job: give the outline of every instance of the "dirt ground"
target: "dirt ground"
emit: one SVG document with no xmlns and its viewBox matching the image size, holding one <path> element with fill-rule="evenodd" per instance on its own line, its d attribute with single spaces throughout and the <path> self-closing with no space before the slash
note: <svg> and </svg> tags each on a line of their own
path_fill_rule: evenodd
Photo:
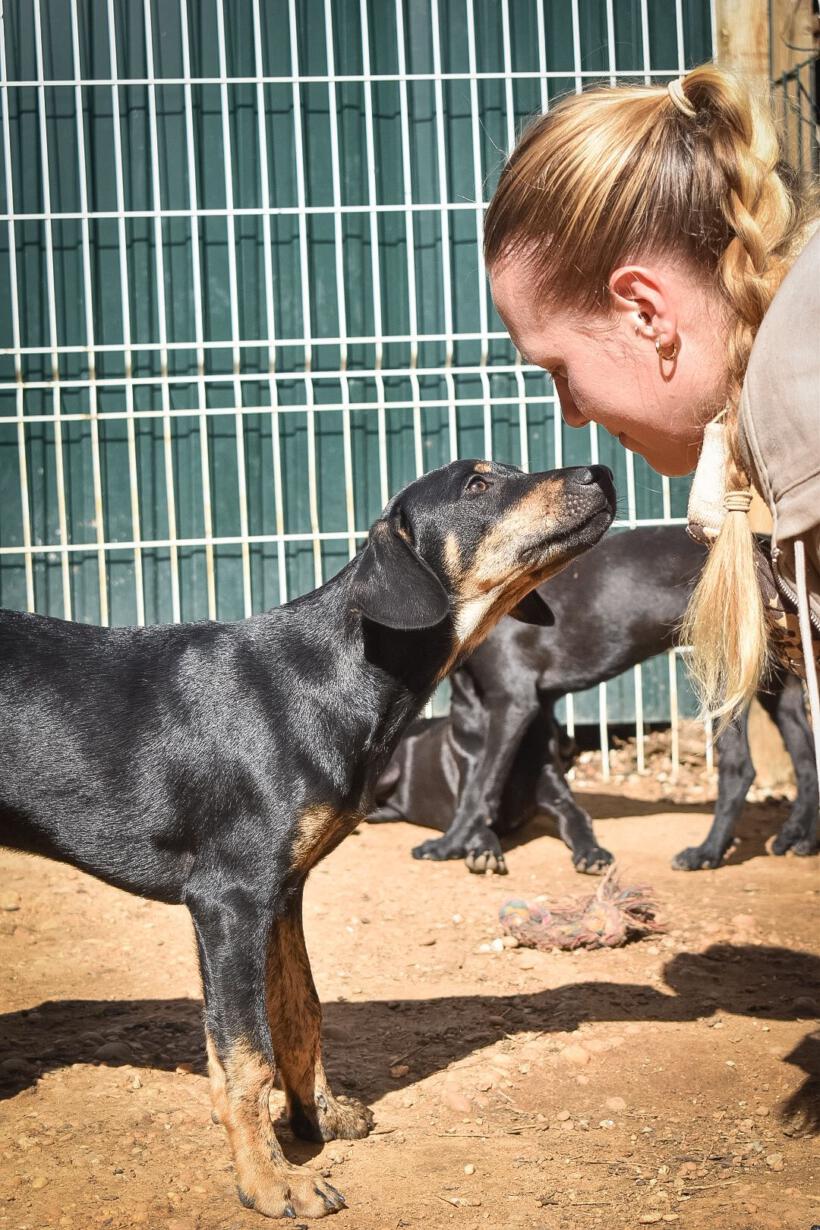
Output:
<svg viewBox="0 0 820 1230">
<path fill-rule="evenodd" d="M 328 1174 L 351 1206 L 331 1223 L 343 1230 L 399 1230 L 403 1227 L 533 1230 L 624 1230 L 654 1224 L 689 1230 L 807 1230 L 820 1221 L 820 1092 L 818 859 L 770 858 L 764 844 L 784 818 L 784 802 L 756 800 L 746 810 L 741 842 L 724 868 L 689 875 L 669 869 L 674 852 L 701 840 L 709 823 L 708 785 L 659 788 L 656 777 L 595 782 L 588 756 L 577 777 L 603 843 L 617 854 L 624 880 L 652 884 L 661 900 L 669 931 L 618 950 L 564 954 L 515 949 L 479 951 L 499 935 L 497 908 L 507 897 L 591 891 L 595 882 L 578 876 L 546 821 L 534 823 L 509 853 L 507 879 L 471 877 L 460 863 L 425 865 L 408 857 L 421 832 L 406 825 L 364 826 L 312 874 L 307 894 L 306 925 L 315 978 L 324 1003 L 327 1060 L 336 1089 L 364 1097 L 374 1108 L 377 1129 L 367 1140 L 311 1147 L 282 1134 L 287 1154 Z M 141 901 L 56 864 L 6 853 L 0 856 L 0 1230 L 85 1230 L 92 1227 L 239 1230 L 265 1224 L 237 1203 L 226 1138 L 211 1122 L 200 1023 L 201 1001 L 191 928 L 185 909 Z"/>
</svg>

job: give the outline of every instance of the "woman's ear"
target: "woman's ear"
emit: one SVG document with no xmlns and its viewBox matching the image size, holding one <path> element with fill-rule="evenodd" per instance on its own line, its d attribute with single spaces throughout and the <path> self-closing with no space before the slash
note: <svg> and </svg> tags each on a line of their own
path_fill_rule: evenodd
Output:
<svg viewBox="0 0 820 1230">
<path fill-rule="evenodd" d="M 661 347 L 667 347 L 676 342 L 678 335 L 678 314 L 675 292 L 669 280 L 658 270 L 643 266 L 632 265 L 620 267 L 613 272 L 608 283 L 611 304 L 616 311 L 622 314 L 637 335 L 653 342 L 660 342 Z"/>
</svg>

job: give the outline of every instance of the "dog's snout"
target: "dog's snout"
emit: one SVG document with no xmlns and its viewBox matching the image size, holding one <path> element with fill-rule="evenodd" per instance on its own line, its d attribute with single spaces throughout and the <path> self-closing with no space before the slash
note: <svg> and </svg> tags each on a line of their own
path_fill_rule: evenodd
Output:
<svg viewBox="0 0 820 1230">
<path fill-rule="evenodd" d="M 579 486 L 596 486 L 600 488 L 609 504 L 614 510 L 617 498 L 611 470 L 606 466 L 597 464 L 586 467 L 579 467 L 574 470 L 572 477 Z"/>
</svg>

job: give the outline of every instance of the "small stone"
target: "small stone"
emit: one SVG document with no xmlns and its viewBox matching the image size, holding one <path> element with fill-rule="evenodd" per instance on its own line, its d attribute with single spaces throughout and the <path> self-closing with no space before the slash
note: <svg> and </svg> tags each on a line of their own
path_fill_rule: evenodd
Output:
<svg viewBox="0 0 820 1230">
<path fill-rule="evenodd" d="M 420 946 L 426 947 L 433 946 L 437 943 L 436 937 L 430 937 L 419 941 Z"/>
<path fill-rule="evenodd" d="M 754 1109 L 755 1116 L 760 1117 L 766 1117 L 770 1114 L 769 1108 L 762 1104 L 758 1104 Z"/>
<path fill-rule="evenodd" d="M 493 1086 L 493 1079 L 485 1076 L 478 1079 L 475 1083 L 475 1088 L 480 1092 L 488 1092 Z"/>
<path fill-rule="evenodd" d="M 503 938 L 497 937 L 490 942 L 490 950 L 494 952 L 499 952 L 503 951 L 505 946 Z"/>
<path fill-rule="evenodd" d="M 462 1114 L 470 1113 L 471 1107 L 470 1100 L 460 1090 L 453 1088 L 445 1088 L 442 1098 L 443 1102 L 452 1110 Z"/>
<path fill-rule="evenodd" d="M 134 1054 L 128 1046 L 121 1042 L 112 1041 L 104 1044 L 94 1053 L 94 1058 L 100 1060 L 104 1061 L 108 1060 L 118 1062 L 133 1062 L 134 1058 Z"/>
<path fill-rule="evenodd" d="M 815 1018 L 820 1016 L 820 1006 L 816 1000 L 807 996 L 800 996 L 793 1001 L 793 1007 L 800 1017 L 809 1018 Z"/>
<path fill-rule="evenodd" d="M 523 970 L 531 970 L 535 968 L 536 964 L 535 958 L 531 955 L 525 955 L 518 961 L 519 968 Z"/>
<path fill-rule="evenodd" d="M 599 1127 L 603 1129 L 607 1130 L 611 1129 L 615 1127 L 615 1122 L 611 1119 L 604 1119 L 599 1122 Z"/>
<path fill-rule="evenodd" d="M 21 903 L 21 897 L 19 893 L 13 892 L 5 892 L 0 895 L 0 910 L 11 912 L 19 910 Z"/>
<path fill-rule="evenodd" d="M 591 1057 L 589 1052 L 585 1048 L 579 1044 L 572 1044 L 564 1048 L 560 1055 L 562 1061 L 572 1066 L 586 1066 L 589 1062 Z"/>
<path fill-rule="evenodd" d="M 774 1153 L 766 1156 L 765 1161 L 767 1166 L 774 1171 L 782 1171 L 784 1167 L 783 1155 L 780 1153 Z"/>
<path fill-rule="evenodd" d="M 475 951 L 479 954 L 488 954 L 493 951 L 489 943 L 483 942 L 485 943 L 481 943 Z"/>
<path fill-rule="evenodd" d="M 626 1108 L 626 1102 L 624 1098 L 618 1096 L 614 1096 L 606 1099 L 605 1103 L 606 1109 L 615 1112 L 623 1112 Z"/>
<path fill-rule="evenodd" d="M 407 1076 L 410 1070 L 408 1064 L 398 1064 L 390 1067 L 390 1076 L 395 1079 L 399 1079 Z"/>
<path fill-rule="evenodd" d="M 464 1166 L 464 1171 L 465 1175 L 471 1175 L 475 1174 L 476 1169 L 475 1164 L 469 1163 Z"/>
<path fill-rule="evenodd" d="M 559 1122 L 565 1122 L 571 1120 L 571 1114 L 569 1110 L 564 1109 L 558 1112 L 555 1119 Z"/>
<path fill-rule="evenodd" d="M 660 1223 L 663 1219 L 663 1215 L 659 1212 L 655 1212 L 653 1213 L 649 1213 L 642 1216 L 638 1219 L 639 1224 L 644 1225 L 655 1224 Z"/>
<path fill-rule="evenodd" d="M 33 1190 L 41 1190 L 47 1186 L 48 1182 L 46 1176 L 39 1174 L 33 1177 L 30 1185 Z"/>
<path fill-rule="evenodd" d="M 505 949 L 513 949 L 519 947 L 519 941 L 514 935 L 505 935 L 502 939 L 502 944 Z"/>
</svg>

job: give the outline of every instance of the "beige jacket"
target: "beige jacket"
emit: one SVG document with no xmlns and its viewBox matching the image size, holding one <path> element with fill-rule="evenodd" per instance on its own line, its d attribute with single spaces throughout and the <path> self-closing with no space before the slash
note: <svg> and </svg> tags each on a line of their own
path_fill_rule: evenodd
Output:
<svg viewBox="0 0 820 1230">
<path fill-rule="evenodd" d="M 756 487 L 768 503 L 773 519 L 772 553 L 778 585 L 797 607 L 800 637 L 811 706 L 819 771 L 820 767 L 820 716 L 815 645 L 820 639 L 820 229 L 800 254 L 771 304 L 755 340 L 740 399 L 740 445 Z"/>
</svg>

